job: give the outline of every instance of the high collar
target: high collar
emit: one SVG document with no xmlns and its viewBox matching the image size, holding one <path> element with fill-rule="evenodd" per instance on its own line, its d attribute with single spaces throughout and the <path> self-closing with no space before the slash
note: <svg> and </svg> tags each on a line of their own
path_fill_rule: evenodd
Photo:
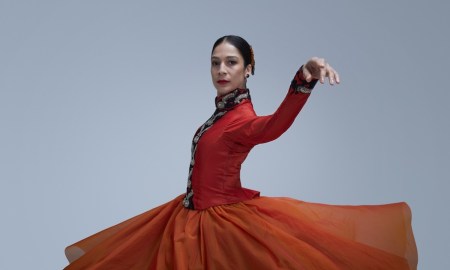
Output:
<svg viewBox="0 0 450 270">
<path fill-rule="evenodd" d="M 218 110 L 223 110 L 227 111 L 230 110 L 242 101 L 242 100 L 247 99 L 251 99 L 249 91 L 249 89 L 243 89 L 237 88 L 231 92 L 221 96 L 217 96 L 215 99 L 215 103 L 217 111 Z"/>
</svg>

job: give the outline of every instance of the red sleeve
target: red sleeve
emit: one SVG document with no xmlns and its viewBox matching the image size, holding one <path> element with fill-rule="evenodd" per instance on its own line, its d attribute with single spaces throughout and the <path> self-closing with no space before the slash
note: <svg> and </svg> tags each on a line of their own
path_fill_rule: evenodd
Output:
<svg viewBox="0 0 450 270">
<path fill-rule="evenodd" d="M 311 94 L 301 92 L 301 90 L 313 88 L 317 81 L 315 80 L 308 82 L 304 79 L 302 69 L 301 67 L 297 72 L 290 86 L 286 97 L 276 111 L 272 115 L 243 117 L 232 123 L 226 128 L 226 132 L 230 139 L 237 143 L 251 147 L 255 145 L 268 142 L 276 139 L 284 133 L 291 125 L 303 107 L 310 95 Z"/>
</svg>

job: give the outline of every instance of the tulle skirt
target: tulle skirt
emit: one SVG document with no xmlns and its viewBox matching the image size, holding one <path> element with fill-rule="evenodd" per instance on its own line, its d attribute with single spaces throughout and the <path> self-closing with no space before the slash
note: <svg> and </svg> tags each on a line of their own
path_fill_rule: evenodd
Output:
<svg viewBox="0 0 450 270">
<path fill-rule="evenodd" d="M 406 203 L 364 206 L 344 206 L 310 203 L 288 198 L 262 197 L 234 204 L 217 206 L 199 211 L 185 209 L 181 204 L 183 194 L 172 201 L 97 233 L 66 248 L 66 255 L 71 263 L 64 269 L 101 269 L 114 270 L 135 269 L 139 270 L 148 269 L 234 269 L 305 269 L 309 270 L 322 269 L 330 270 L 369 269 L 417 269 L 417 252 L 411 225 L 411 212 Z"/>
</svg>

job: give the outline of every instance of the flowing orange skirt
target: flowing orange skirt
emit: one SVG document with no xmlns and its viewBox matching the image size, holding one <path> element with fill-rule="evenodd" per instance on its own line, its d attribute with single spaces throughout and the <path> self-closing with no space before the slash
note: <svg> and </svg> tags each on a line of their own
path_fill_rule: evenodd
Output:
<svg viewBox="0 0 450 270">
<path fill-rule="evenodd" d="M 230 205 L 215 206 L 202 211 L 188 210 L 181 205 L 183 194 L 172 201 L 97 233 L 66 248 L 66 255 L 71 263 L 64 269 L 105 269 L 109 270 L 142 269 L 231 269 L 235 270 L 248 269 L 327 269 L 349 270 L 354 269 L 390 269 L 394 270 L 417 269 L 417 251 L 411 227 L 411 211 L 405 203 L 365 206 L 340 206 L 310 203 L 288 198 L 262 197 Z"/>
</svg>

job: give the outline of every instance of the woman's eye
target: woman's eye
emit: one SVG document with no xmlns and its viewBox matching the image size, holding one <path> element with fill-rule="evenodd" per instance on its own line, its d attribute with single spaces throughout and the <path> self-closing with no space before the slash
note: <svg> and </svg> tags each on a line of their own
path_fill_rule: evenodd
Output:
<svg viewBox="0 0 450 270">
<path fill-rule="evenodd" d="M 220 64 L 216 61 L 212 61 L 211 64 L 212 66 L 216 66 Z"/>
<path fill-rule="evenodd" d="M 231 60 L 227 62 L 229 63 L 227 64 L 231 65 L 235 65 L 237 62 L 233 60 Z"/>
</svg>

